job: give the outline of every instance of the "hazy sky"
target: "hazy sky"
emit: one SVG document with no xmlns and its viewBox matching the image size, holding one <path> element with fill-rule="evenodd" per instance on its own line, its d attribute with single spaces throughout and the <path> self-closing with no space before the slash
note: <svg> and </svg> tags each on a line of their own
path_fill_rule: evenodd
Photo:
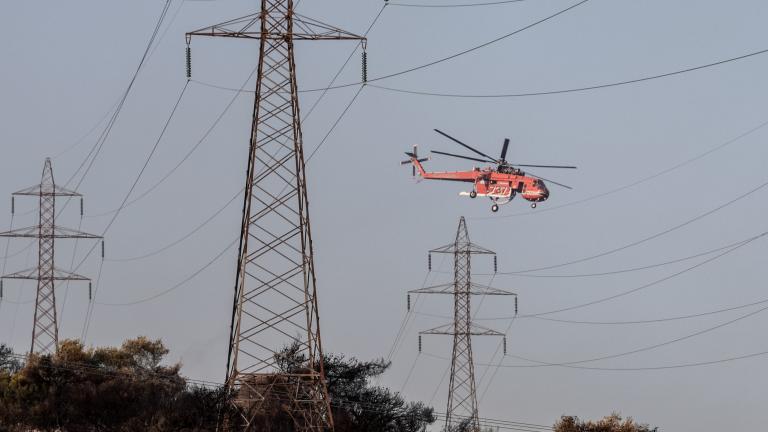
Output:
<svg viewBox="0 0 768 432">
<path fill-rule="evenodd" d="M 498 252 L 501 273 L 543 267 L 601 254 L 672 228 L 731 201 L 768 181 L 767 126 L 680 168 L 663 172 L 768 122 L 767 54 L 654 81 L 579 93 L 496 99 L 465 99 L 416 96 L 367 87 L 309 165 L 310 197 L 324 349 L 365 359 L 388 355 L 405 315 L 405 292 L 428 283 L 449 281 L 450 262 L 435 258 L 433 272 L 427 273 L 426 250 L 450 242 L 461 214 L 467 217 L 472 240 Z M 474 339 L 481 416 L 551 425 L 562 413 L 592 418 L 618 411 L 669 430 L 758 430 L 764 422 L 766 356 L 696 367 L 635 370 L 721 360 L 768 350 L 763 338 L 768 315 L 757 305 L 695 318 L 640 324 L 579 324 L 531 318 L 478 321 L 508 334 L 509 355 L 495 374 L 483 365 L 497 362 L 498 338 Z M 189 377 L 219 381 L 224 377 L 236 251 L 231 244 L 239 234 L 240 198 L 232 200 L 244 182 L 252 94 L 242 94 L 206 139 L 168 179 L 121 212 L 106 234 L 106 260 L 101 267 L 98 248 L 78 271 L 100 279 L 85 343 L 108 346 L 141 334 L 162 338 Z M 52 157 L 56 180 L 62 185 L 76 172 L 104 127 L 103 120 L 128 84 L 163 6 L 163 1 L 15 1 L 3 2 L 0 53 L 0 144 L 0 196 L 39 182 L 44 157 Z M 592 0 L 568 13 L 503 41 L 438 65 L 376 83 L 397 88 L 450 93 L 526 93 L 588 86 L 671 72 L 765 49 L 766 2 Z M 765 300 L 765 238 L 685 272 L 724 251 L 644 270 L 600 276 L 586 276 L 671 261 L 734 244 L 765 231 L 766 190 L 761 189 L 684 227 L 615 253 L 533 274 L 553 277 L 494 276 L 492 285 L 519 293 L 521 316 L 588 303 L 669 278 L 626 296 L 539 318 L 589 322 L 641 321 L 703 313 Z M 133 183 L 185 83 L 184 32 L 254 12 L 257 1 L 174 1 L 161 33 L 162 37 L 142 70 L 113 130 L 81 185 L 87 216 L 80 221 L 77 205 L 66 208 L 58 223 L 101 234 Z M 499 37 L 575 3 L 559 0 L 531 0 L 492 6 L 465 8 L 419 8 L 388 5 L 368 37 L 370 78 L 407 69 Z M 552 185 L 550 200 L 533 210 L 517 199 L 492 215 L 489 200 L 459 197 L 460 183 L 416 182 L 399 162 L 414 143 L 422 150 L 462 151 L 431 130 L 438 127 L 494 155 L 506 136 L 512 140 L 508 159 L 518 163 L 575 164 L 578 171 L 537 170 L 540 175 L 574 186 L 573 192 Z M 193 42 L 193 78 L 172 122 L 131 198 L 141 196 L 180 162 L 227 106 L 235 93 L 199 84 L 239 88 L 257 62 L 256 42 L 201 38 Z M 446 323 L 452 307 L 447 297 L 414 298 L 415 310 L 382 383 L 445 411 L 446 381 L 438 388 L 450 355 L 450 338 L 424 337 L 424 353 L 417 355 L 417 331 Z M 354 42 L 301 42 L 297 51 L 300 90 L 326 86 L 354 47 Z M 29 348 L 35 287 L 7 281 L 0 311 L 0 339 L 22 353 Z M 302 1 L 299 12 L 360 34 L 383 6 L 376 1 Z M 358 89 L 352 87 L 330 92 L 303 125 L 307 152 L 315 148 Z M 58 288 L 61 338 L 81 337 L 88 308 L 87 285 Z M 34 264 L 36 248 L 14 239 L 4 269 L 9 273 Z M 476 299 L 478 319 L 512 316 L 513 301 Z M 17 199 L 14 227 L 34 224 L 35 199 Z M 470 168 L 471 163 L 435 156 L 426 166 L 434 170 Z M 358 82 L 361 64 L 357 53 L 338 81 Z M 60 241 L 56 260 L 68 268 L 75 243 Z M 652 179 L 613 194 L 557 208 L 662 173 Z M 512 355 L 552 364 L 611 357 L 567 366 L 537 367 Z M 10 225 L 10 199 L 0 199 L 0 225 Z M 492 272 L 491 261 L 479 258 L 473 267 L 479 273 Z M 92 244 L 79 242 L 74 263 L 84 259 Z M 304 114 L 319 94 L 303 93 Z M 195 277 L 188 279 L 223 251 L 223 255 Z M 727 325 L 669 344 L 664 344 L 723 324 Z M 229 202 L 208 224 L 186 237 Z"/>
</svg>

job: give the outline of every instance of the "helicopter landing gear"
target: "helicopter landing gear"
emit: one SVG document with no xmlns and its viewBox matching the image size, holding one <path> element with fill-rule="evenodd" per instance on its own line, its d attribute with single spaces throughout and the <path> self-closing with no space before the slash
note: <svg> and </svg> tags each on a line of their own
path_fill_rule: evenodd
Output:
<svg viewBox="0 0 768 432">
<path fill-rule="evenodd" d="M 499 210 L 499 206 L 497 204 L 493 204 L 491 208 L 492 212 L 494 212 L 494 213 L 498 211 Z"/>
<path fill-rule="evenodd" d="M 531 208 L 535 209 L 537 207 L 537 203 L 533 202 L 532 204 L 531 202 Z"/>
<path fill-rule="evenodd" d="M 469 197 L 472 198 L 476 198 L 477 196 L 477 192 L 474 190 L 473 190 L 469 193 Z"/>
</svg>

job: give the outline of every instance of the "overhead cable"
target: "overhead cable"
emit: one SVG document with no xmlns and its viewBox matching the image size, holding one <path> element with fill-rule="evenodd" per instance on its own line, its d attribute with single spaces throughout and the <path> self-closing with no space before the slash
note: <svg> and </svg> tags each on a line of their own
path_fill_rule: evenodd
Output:
<svg viewBox="0 0 768 432">
<path fill-rule="evenodd" d="M 767 306 L 735 318 L 707 328 L 679 337 L 671 339 L 658 343 L 614 354 L 606 355 L 585 359 L 573 361 L 554 363 L 537 361 L 509 354 L 510 357 L 517 358 L 537 363 L 533 365 L 519 365 L 519 367 L 537 368 L 541 367 L 564 366 L 568 366 L 577 365 L 622 357 L 652 350 L 687 340 L 725 327 L 751 317 L 768 310 Z M 449 359 L 431 354 L 425 353 L 425 355 L 441 359 L 447 360 Z"/>
<path fill-rule="evenodd" d="M 218 216 L 241 196 L 243 190 L 241 189 L 223 206 L 216 211 L 210 216 L 190 231 L 172 242 L 167 244 L 164 246 L 149 252 L 144 253 L 136 256 L 119 258 L 109 258 L 105 261 L 120 262 L 126 262 L 139 260 L 151 257 L 159 254 L 183 242 L 199 231 Z"/>
<path fill-rule="evenodd" d="M 336 85 L 332 85 L 320 88 L 316 88 L 299 90 L 299 93 L 324 92 L 332 90 L 351 87 L 379 81 L 403 75 L 433 66 L 473 52 L 486 47 L 523 32 L 536 26 L 544 23 L 570 11 L 590 1 L 591 0 L 582 0 L 570 6 L 525 26 L 491 40 L 458 52 L 429 62 L 421 65 L 411 67 L 407 69 L 374 78 L 370 78 L 365 82 L 361 81 Z M 198 83 L 216 88 L 233 91 L 239 90 L 196 81 Z"/>
<path fill-rule="evenodd" d="M 202 136 L 173 167 L 156 182 L 134 198 L 129 201 L 125 204 L 124 208 L 129 206 L 144 198 L 155 190 L 177 171 L 199 148 L 216 128 L 238 98 L 239 94 L 236 94 L 227 104 L 214 121 L 206 130 Z M 113 214 L 119 210 L 117 208 L 104 212 L 90 215 L 85 217 L 99 217 Z M 253 69 L 241 86 L 241 89 L 245 87 L 258 69 Z"/>
<path fill-rule="evenodd" d="M 123 93 L 121 99 L 113 113 L 106 127 L 102 132 L 94 145 L 78 168 L 67 181 L 64 185 L 69 185 L 84 167 L 86 168 L 73 189 L 77 190 L 84 180 L 94 163 L 116 122 L 128 96 L 133 88 L 139 73 L 144 65 L 164 20 L 170 7 L 172 0 L 166 0 L 165 4 L 148 43 L 137 67 L 126 89 Z"/>
<path fill-rule="evenodd" d="M 240 239 L 237 239 L 218 254 L 184 280 L 157 294 L 149 297 L 129 302 L 119 303 L 104 303 L 104 305 L 115 306 L 127 306 L 147 302 L 164 295 L 177 289 L 194 278 L 208 268 L 222 256 L 230 246 L 237 242 Z M 233 199 L 226 204 L 205 221 L 179 239 L 165 246 L 154 251 L 126 259 L 119 259 L 114 261 L 126 261 L 139 259 L 154 255 L 170 248 L 180 243 L 185 240 L 208 224 L 236 199 L 243 192 L 240 189 Z M 326 134 L 307 159 L 307 163 L 326 141 L 332 132 L 338 125 L 358 96 L 362 87 L 361 87 Z M 384 7 L 381 8 L 368 28 L 365 33 L 367 35 L 378 21 L 382 14 Z M 322 94 L 314 103 L 309 110 L 302 121 L 303 122 L 311 115 L 322 99 Z M 353 55 L 357 48 L 356 47 L 333 78 L 331 84 L 336 80 Z M 223 114 L 223 112 L 208 132 L 214 127 Z M 224 111 L 228 110 L 234 100 L 234 98 Z M 242 87 L 244 88 L 250 78 L 250 75 Z M 255 71 L 251 72 L 251 77 Z"/>
<path fill-rule="evenodd" d="M 107 306 L 128 306 L 148 302 L 163 296 L 183 286 L 188 282 L 195 278 L 204 271 L 216 262 L 239 241 L 239 238 L 228 244 L 217 254 L 205 264 L 187 277 L 181 281 L 166 289 L 150 296 L 133 301 L 123 302 L 93 302 L 97 304 Z"/>
<path fill-rule="evenodd" d="M 523 315 L 519 315 L 520 318 L 544 316 L 562 312 L 574 310 L 602 303 L 634 293 L 659 284 L 697 269 L 745 246 L 760 238 L 763 238 L 766 234 L 760 236 L 746 241 L 725 251 L 718 254 L 713 257 L 703 261 L 672 274 L 642 285 L 638 287 L 612 295 L 587 302 L 571 306 L 548 311 Z"/>
<path fill-rule="evenodd" d="M 516 93 L 470 94 L 447 93 L 412 90 L 372 84 L 370 86 L 379 89 L 393 92 L 424 96 L 458 98 L 510 98 L 551 95 L 589 91 L 632 84 L 669 77 L 699 70 L 717 66 L 741 60 L 768 53 L 768 49 L 763 49 L 742 55 L 706 64 L 665 73 L 627 80 L 574 88 Z"/>
<path fill-rule="evenodd" d="M 555 210 L 587 202 L 620 192 L 667 174 L 729 146 L 761 129 L 768 126 L 768 120 L 763 122 L 736 136 L 704 152 L 650 175 L 637 180 L 628 184 L 603 192 L 582 199 L 544 208 L 540 208 L 534 211 L 516 213 L 495 217 L 470 217 L 469 220 L 478 220 L 499 219 L 532 215 Z"/>
<path fill-rule="evenodd" d="M 499 275 L 516 277 L 537 278 L 576 278 L 599 277 L 641 271 L 656 268 L 687 261 L 709 255 L 732 247 L 742 243 L 745 241 L 757 237 L 751 236 L 745 239 L 712 249 L 690 255 L 683 257 L 652 264 L 619 269 L 588 273 L 560 274 L 536 274 L 509 272 L 483 273 L 482 272 L 474 273 L 476 275 L 491 275 L 495 276 Z M 450 273 L 446 271 L 436 271 L 436 273 Z M 760 233 L 756 236 L 762 236 L 765 233 Z"/>
<path fill-rule="evenodd" d="M 141 169 L 140 170 L 122 201 L 121 205 L 113 215 L 109 222 L 103 230 L 102 238 L 112 226 L 120 214 L 120 212 L 124 207 L 144 173 L 146 169 L 162 141 L 169 126 L 172 121 L 189 85 L 189 81 L 186 81 L 161 131 L 152 148 L 146 157 Z M 83 258 L 73 270 L 74 272 L 83 265 L 99 244 L 95 242 Z"/>
<path fill-rule="evenodd" d="M 640 320 L 610 321 L 590 321 L 568 320 L 539 316 L 529 317 L 541 320 L 571 324 L 598 325 L 626 325 L 645 324 L 665 322 L 689 319 L 713 315 L 742 309 L 763 304 L 768 303 L 768 299 L 765 299 L 740 305 L 706 312 L 663 318 Z"/>
<path fill-rule="evenodd" d="M 545 270 L 549 270 L 589 261 L 606 256 L 637 246 L 668 234 L 687 226 L 711 215 L 755 193 L 768 186 L 768 182 L 763 182 L 757 186 L 738 196 L 724 203 L 694 217 L 671 227 L 640 239 L 612 249 L 592 255 L 556 264 L 510 272 L 507 274 L 515 274 L 535 272 Z M 761 237 L 766 233 L 758 235 Z"/>
</svg>

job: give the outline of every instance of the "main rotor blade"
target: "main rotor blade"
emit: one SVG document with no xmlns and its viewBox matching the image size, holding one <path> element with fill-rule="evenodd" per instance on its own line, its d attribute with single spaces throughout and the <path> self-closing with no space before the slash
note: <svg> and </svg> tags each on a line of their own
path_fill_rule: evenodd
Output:
<svg viewBox="0 0 768 432">
<path fill-rule="evenodd" d="M 434 153 L 453 157 L 482 162 L 492 163 L 496 163 L 496 161 L 492 160 L 487 160 L 471 157 L 460 155 L 445 152 L 437 151 L 432 151 L 432 153 Z"/>
<path fill-rule="evenodd" d="M 506 138 L 504 141 L 504 142 L 500 158 L 501 161 L 504 161 L 507 153 L 508 148 L 510 141 L 510 139 Z"/>
<path fill-rule="evenodd" d="M 540 165 L 522 164 L 510 163 L 510 165 L 522 167 L 529 167 L 546 168 L 550 168 L 571 169 L 575 169 L 578 167 L 574 166 L 570 166 L 550 165 Z"/>
<path fill-rule="evenodd" d="M 564 184 L 560 183 L 541 177 L 529 172 L 526 173 L 531 176 L 545 181 L 559 186 L 563 187 L 567 189 L 572 190 L 573 188 Z"/>
<path fill-rule="evenodd" d="M 477 150 L 470 146 L 451 136 L 437 129 L 433 130 L 438 133 L 460 145 L 468 149 L 473 152 L 489 159 L 494 162 L 498 162 L 497 160 L 490 156 Z"/>
</svg>

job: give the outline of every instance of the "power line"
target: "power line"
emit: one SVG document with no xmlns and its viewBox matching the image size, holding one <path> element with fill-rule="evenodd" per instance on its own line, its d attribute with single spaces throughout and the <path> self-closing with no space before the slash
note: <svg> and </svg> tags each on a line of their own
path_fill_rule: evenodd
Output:
<svg viewBox="0 0 768 432">
<path fill-rule="evenodd" d="M 740 305 L 706 312 L 672 317 L 652 319 L 628 321 L 589 321 L 567 320 L 543 317 L 530 317 L 532 318 L 554 322 L 573 324 L 598 325 L 627 325 L 644 324 L 666 322 L 703 317 L 731 311 L 738 310 L 762 304 L 768 303 L 768 299 L 764 299 L 757 301 Z"/>
<path fill-rule="evenodd" d="M 63 300 L 61 304 L 60 311 L 58 317 L 58 323 L 59 327 L 63 327 L 63 320 L 65 308 L 68 299 L 71 280 L 67 280 L 64 290 L 64 296 Z M 77 251 L 80 239 L 76 238 L 74 241 L 73 250 L 71 258 L 71 262 L 69 268 L 71 268 L 74 266 L 77 255 Z M 81 215 L 78 225 L 77 229 L 79 232 L 82 228 L 83 216 Z"/>
<path fill-rule="evenodd" d="M 81 340 L 84 341 L 86 340 L 92 319 L 94 312 L 95 305 L 92 300 L 88 305 L 86 313 L 86 317 L 83 324 L 83 328 L 81 332 Z M 101 280 L 103 268 L 104 260 L 99 261 L 99 267 L 95 287 L 92 298 L 93 298 L 97 295 L 101 285 Z"/>
<path fill-rule="evenodd" d="M 139 172 L 120 205 L 107 225 L 104 230 L 104 234 L 109 230 L 125 206 L 128 200 L 135 189 L 141 178 L 163 139 L 171 122 L 175 116 L 175 114 L 184 96 L 189 85 L 189 81 L 186 81 L 162 129 L 152 148 L 148 154 Z M 95 243 L 91 250 L 92 250 L 96 247 Z"/>
<path fill-rule="evenodd" d="M 152 148 L 146 157 L 143 165 L 131 186 L 125 196 L 118 210 L 113 216 L 103 231 L 102 236 L 109 230 L 116 220 L 138 183 L 163 139 L 168 128 L 178 108 L 189 85 L 189 81 L 186 81 L 161 131 Z M 85 262 L 97 247 L 97 242 L 93 245 L 74 269 L 73 271 L 77 271 Z M 86 323 L 89 323 L 90 317 L 92 313 L 93 306 L 91 306 Z M 84 333 L 88 330 L 86 326 Z M 101 274 L 101 266 L 99 271 Z M 96 292 L 94 292 L 94 300 Z"/>
<path fill-rule="evenodd" d="M 344 408 L 352 408 L 361 407 L 371 412 L 405 414 L 409 413 L 408 408 L 396 408 L 388 411 L 382 410 L 378 404 L 340 398 L 336 398 L 330 403 L 334 406 Z M 491 424 L 504 425 L 510 427 L 516 427 L 541 430 L 552 430 L 551 426 L 536 424 L 532 423 L 484 417 L 478 417 L 482 424 Z M 446 414 L 441 412 L 433 411 L 433 415 L 437 420 L 444 419 Z M 461 415 L 457 415 L 456 418 L 468 418 L 465 416 Z"/>
<path fill-rule="evenodd" d="M 118 262 L 126 262 L 139 260 L 154 256 L 163 252 L 183 242 L 198 232 L 209 223 L 217 217 L 242 195 L 243 190 L 241 189 L 223 206 L 216 211 L 210 216 L 190 231 L 176 240 L 162 247 L 146 253 L 137 256 L 111 259 L 106 259 L 107 261 Z"/>
<path fill-rule="evenodd" d="M 86 138 L 87 138 L 101 126 L 118 105 L 120 101 L 118 101 L 108 110 L 104 114 L 97 123 L 92 126 L 92 128 L 69 146 L 52 157 L 54 160 L 68 153 L 76 148 L 84 142 Z M 30 210 L 31 213 L 35 210 Z"/>
<path fill-rule="evenodd" d="M 2 267 L 0 275 L 5 275 L 6 268 L 7 264 L 7 260 L 9 255 L 8 253 L 10 245 L 10 237 L 6 239 L 5 250 L 2 261 Z M 2 310 L 3 300 L 4 295 L 3 291 L 2 282 L 0 282 L 0 311 Z M 13 231 L 14 214 L 12 213 L 11 217 L 10 226 L 8 232 Z"/>
<path fill-rule="evenodd" d="M 108 109 L 95 125 L 71 145 L 58 153 L 51 158 L 54 160 L 61 156 L 69 152 L 78 146 L 99 127 L 120 104 L 121 97 L 109 110 Z M 147 59 L 151 58 L 157 50 L 158 46 L 165 38 L 170 28 L 175 21 L 186 0 L 181 0 L 180 4 L 162 35 L 159 37 L 157 45 L 156 43 L 146 58 Z"/>
<path fill-rule="evenodd" d="M 716 252 L 727 249 L 742 243 L 747 240 L 752 239 L 767 234 L 768 232 L 764 232 L 755 236 L 712 249 L 683 257 L 653 264 L 600 272 L 569 274 L 534 274 L 510 272 L 484 273 L 473 273 L 479 275 L 500 275 L 517 277 L 536 278 L 576 278 L 597 277 L 627 273 L 646 270 L 665 266 L 687 261 L 704 256 L 710 255 Z M 437 271 L 437 273 L 449 273 L 445 271 Z"/>
<path fill-rule="evenodd" d="M 590 1 L 591 0 L 581 0 L 579 2 L 539 20 L 520 28 L 491 40 L 445 57 L 440 58 L 421 65 L 416 66 L 403 70 L 378 77 L 370 78 L 365 82 L 361 81 L 337 85 L 332 85 L 321 88 L 317 88 L 300 90 L 299 93 L 325 92 L 332 90 L 351 87 L 379 81 L 410 73 L 436 65 L 470 53 L 496 43 L 525 31 L 553 19 L 574 9 Z M 235 89 L 195 81 L 200 84 L 231 91 L 238 91 Z"/>
<path fill-rule="evenodd" d="M 532 362 L 540 363 L 543 365 L 556 366 L 575 369 L 593 370 L 600 371 L 644 371 L 665 370 L 713 365 L 725 363 L 768 355 L 768 351 L 762 351 L 743 355 L 714 360 L 688 363 L 642 367 L 595 367 L 575 365 L 562 365 L 555 363 L 549 363 L 517 356 L 519 359 Z M 512 368 L 529 367 L 532 365 L 501 365 L 502 368 Z"/>
<path fill-rule="evenodd" d="M 195 278 L 221 258 L 221 257 L 235 245 L 239 239 L 239 238 L 231 242 L 210 260 L 205 264 L 183 280 L 166 289 L 148 297 L 128 302 L 116 302 L 112 303 L 102 302 L 93 302 L 97 304 L 108 306 L 129 306 L 147 302 L 165 295 L 183 286 L 188 282 Z"/>
<path fill-rule="evenodd" d="M 308 163 L 316 153 L 321 149 L 323 145 L 355 102 L 365 86 L 360 86 L 350 101 L 346 106 L 342 112 L 332 125 L 323 138 L 319 143 L 308 156 L 307 161 Z"/>
<path fill-rule="evenodd" d="M 84 362 L 67 361 L 63 363 L 41 362 L 36 365 L 51 370 L 83 371 L 96 375 L 111 377 L 119 377 L 131 374 L 117 370 L 111 370 Z M 157 379 L 175 380 L 180 379 L 187 383 L 207 387 L 219 387 L 225 384 L 216 381 L 197 379 L 182 375 L 167 375 L 151 370 L 142 371 L 142 377 L 151 377 Z M 480 417 L 481 423 L 489 425 L 498 425 L 504 428 L 523 428 L 511 430 L 551 430 L 550 426 L 492 418 Z M 368 411 L 385 413 L 393 410 L 385 411 L 375 404 L 337 398 L 332 401 L 332 405 L 340 408 L 362 406 Z M 12 352 L 9 356 L 24 362 L 29 361 L 29 356 Z M 445 413 L 433 412 L 434 417 L 438 419 L 444 417 Z M 408 412 L 404 407 L 393 411 L 404 414 Z"/>
<path fill-rule="evenodd" d="M 130 261 L 144 258 L 155 255 L 172 247 L 182 242 L 200 230 L 209 223 L 234 201 L 242 193 L 241 189 L 230 201 L 217 211 L 210 217 L 191 231 L 175 241 L 152 252 L 146 253 L 139 256 L 129 258 L 112 260 L 113 261 Z M 177 289 L 209 267 L 221 257 L 232 244 L 238 240 L 235 241 L 187 278 L 171 287 L 155 295 L 145 298 L 130 302 L 120 303 L 104 303 L 104 305 L 117 306 L 127 306 L 146 302 L 164 295 Z M 307 159 L 308 164 L 312 157 L 317 153 L 346 114 L 359 95 L 363 87 L 360 87 L 354 96 L 326 134 Z M 332 79 L 331 84 L 336 80 L 348 63 L 352 56 L 359 46 L 358 44 Z M 227 106 L 223 112 L 205 134 L 204 139 L 216 125 L 224 114 L 229 108 L 237 97 L 237 94 Z M 385 5 L 379 11 L 367 29 L 365 35 L 369 33 L 382 15 Z M 302 121 L 305 121 L 314 111 L 322 99 L 325 94 L 323 94 L 315 101 Z M 168 177 L 194 150 L 196 146 L 185 157 L 164 179 Z M 245 87 L 256 69 L 254 69 L 244 83 L 241 88 Z M 158 185 L 154 185 L 152 189 Z"/>
<path fill-rule="evenodd" d="M 703 261 L 672 274 L 623 292 L 584 303 L 548 311 L 524 315 L 519 315 L 520 318 L 535 317 L 569 311 L 586 307 L 616 299 L 648 288 L 682 275 L 692 271 L 735 251 L 749 244 L 758 239 L 763 238 L 764 235 L 748 240 L 732 248 L 718 254 L 713 257 Z"/>
<path fill-rule="evenodd" d="M 568 324 L 595 325 L 633 325 L 659 323 L 704 317 L 746 308 L 767 303 L 768 303 L 768 298 L 756 301 L 731 307 L 717 309 L 710 311 L 692 314 L 660 318 L 640 320 L 606 321 L 595 321 L 573 320 L 551 318 L 540 316 L 529 316 L 521 318 L 530 318 L 559 323 Z M 479 321 L 503 321 L 515 319 L 513 315 L 503 317 L 475 318 Z M 450 318 L 443 315 L 423 313 L 416 313 L 419 315 L 440 318 Z"/>
<path fill-rule="evenodd" d="M 15 257 L 30 249 L 35 243 L 35 240 L 31 240 L 27 243 L 28 244 L 17 251 L 16 251 L 10 254 L 6 252 L 7 253 L 3 256 L 3 260 L 4 259 Z"/>
<path fill-rule="evenodd" d="M 706 151 L 653 174 L 630 183 L 586 198 L 550 207 L 540 208 L 534 211 L 515 213 L 497 217 L 481 217 L 467 218 L 471 220 L 497 219 L 531 215 L 555 210 L 587 202 L 620 192 L 662 176 L 705 157 L 730 145 L 737 142 L 743 138 L 752 134 L 768 125 L 768 121 L 764 121 L 758 125 Z"/>
<path fill-rule="evenodd" d="M 146 158 L 143 165 L 117 211 L 104 229 L 103 234 L 105 234 L 116 220 L 142 176 L 163 139 L 172 120 L 185 94 L 190 81 L 186 81 L 158 137 Z M 74 271 L 81 267 L 98 245 L 95 243 L 80 262 L 74 269 Z M 86 321 L 83 334 L 85 334 L 89 325 L 93 310 L 93 304 L 90 304 L 86 317 Z M 100 265 L 99 272 L 100 279 L 102 268 Z M 171 3 L 169 0 L 166 6 Z"/>
<path fill-rule="evenodd" d="M 16 301 L 9 301 L 9 303 L 15 304 L 11 328 L 10 329 L 10 334 L 9 341 L 12 341 L 14 339 L 16 327 L 18 319 L 18 314 L 21 304 L 31 304 L 34 300 L 34 296 L 30 301 L 22 302 L 21 299 L 22 292 L 26 287 L 28 279 L 22 280 L 17 292 Z M 27 268 L 32 256 L 32 251 L 30 250 L 27 254 L 24 268 Z"/>
<path fill-rule="evenodd" d="M 749 318 L 765 311 L 768 306 L 756 310 L 719 324 L 684 336 L 672 339 L 659 343 L 619 353 L 615 354 L 601 356 L 582 360 L 566 362 L 560 363 L 564 365 L 571 365 L 587 363 L 627 356 L 651 350 L 687 340 L 713 331 L 730 325 L 745 319 Z"/>
<path fill-rule="evenodd" d="M 105 129 L 101 134 L 79 167 L 65 184 L 65 186 L 72 182 L 84 166 L 85 170 L 74 188 L 76 190 L 80 187 L 91 168 L 116 122 L 128 96 L 135 83 L 139 73 L 144 65 L 150 50 L 155 40 L 170 7 L 172 0 L 166 0 L 165 4 L 148 43 L 137 67 L 131 79 Z"/>
<path fill-rule="evenodd" d="M 768 306 L 748 313 L 716 325 L 679 337 L 662 342 L 618 353 L 574 361 L 555 363 L 543 362 L 509 354 L 507 354 L 511 357 L 537 363 L 536 365 L 519 365 L 516 367 L 540 367 L 563 366 L 570 366 L 617 358 L 653 350 L 662 347 L 667 346 L 693 338 L 730 325 L 768 310 Z M 436 355 L 425 353 L 425 355 L 446 360 L 446 359 Z"/>
<path fill-rule="evenodd" d="M 453 59 L 467 54 L 486 47 L 523 32 L 536 26 L 551 20 L 576 8 L 590 1 L 591 0 L 581 0 L 581 1 L 546 17 L 506 34 L 486 42 L 445 57 L 417 66 L 412 67 L 404 70 L 379 77 L 366 80 L 368 83 L 382 80 L 402 75 L 430 67 Z M 342 88 L 362 84 L 361 82 L 336 86 L 331 88 Z M 326 89 L 316 89 L 314 90 L 304 90 L 304 92 L 321 91 Z"/>
<path fill-rule="evenodd" d="M 672 317 L 647 320 L 629 321 L 578 321 L 550 318 L 545 318 L 544 315 L 546 315 L 578 309 L 600 303 L 630 294 L 650 287 L 686 273 L 717 259 L 767 235 L 768 231 L 764 233 L 738 243 L 737 243 L 721 254 L 678 272 L 633 289 L 593 301 L 561 309 L 550 311 L 531 314 L 506 317 L 477 318 L 478 321 L 494 321 L 513 320 L 517 318 L 531 318 L 564 323 L 606 325 L 637 324 L 644 324 L 671 321 L 694 318 L 722 313 L 767 303 L 768 299 L 761 300 L 741 305 L 695 314 Z M 438 318 L 451 318 L 443 315 L 414 312 L 417 315 L 428 316 Z"/>
<path fill-rule="evenodd" d="M 419 303 L 421 296 L 417 294 L 413 307 L 408 310 L 404 316 L 394 342 L 393 343 L 388 353 L 387 361 L 391 361 L 395 357 L 402 346 L 404 338 L 408 328 L 411 323 L 416 311 L 418 310 Z M 430 277 L 433 276 L 431 271 L 428 271 L 424 278 L 420 287 L 422 289 L 426 287 Z M 442 268 L 445 262 L 445 256 L 441 255 L 440 261 L 438 265 L 438 269 Z"/>
<path fill-rule="evenodd" d="M 199 148 L 208 138 L 231 108 L 239 95 L 239 93 L 232 98 L 210 126 L 206 130 L 203 135 L 192 148 L 188 150 L 186 154 L 159 180 L 136 197 L 126 203 L 125 207 L 129 206 L 142 199 L 158 188 L 162 184 L 178 170 Z M 86 217 L 98 217 L 113 214 L 119 210 L 117 208 L 109 211 L 91 215 Z M 256 69 L 253 69 L 241 86 L 241 89 L 245 87 L 256 72 Z M 193 82 L 194 80 L 189 80 Z"/>
<path fill-rule="evenodd" d="M 504 356 L 500 357 L 498 362 L 480 397 L 481 403 L 484 398 L 493 382 L 498 371 L 498 366 L 501 365 L 504 359 Z M 517 317 L 511 319 L 507 328 L 504 333 L 508 335 L 512 327 L 516 321 Z M 488 371 L 491 370 L 492 365 L 490 364 L 485 365 L 486 367 L 481 377 L 481 385 Z M 497 345 L 496 349 L 491 359 L 491 363 L 493 361 L 502 349 L 502 345 Z"/>
<path fill-rule="evenodd" d="M 138 196 L 128 202 L 126 206 L 130 205 L 143 198 L 153 191 L 172 175 L 176 172 L 179 167 L 187 161 L 217 126 L 236 100 L 240 93 L 245 93 L 244 89 L 257 70 L 255 67 L 250 73 L 238 90 L 233 89 L 237 94 L 232 98 L 201 138 L 170 171 L 165 174 L 161 179 Z M 140 256 L 126 259 L 114 259 L 110 261 L 127 261 L 144 258 L 155 255 L 181 242 L 202 228 L 214 218 L 212 217 L 179 239 L 153 252 L 147 253 Z M 324 137 L 308 158 L 307 163 L 325 142 L 354 102 L 362 89 L 361 87 Z M 332 85 L 347 65 L 361 44 L 358 43 L 332 79 L 329 85 Z M 302 122 L 309 118 L 326 94 L 324 92 L 312 105 L 305 116 Z M 381 16 L 387 4 L 385 3 L 374 18 L 364 35 L 370 32 Z M 102 216 L 114 213 L 117 209 L 89 216 L 94 217 Z M 232 201 L 231 200 L 214 214 L 218 216 Z M 189 80 L 204 85 L 209 85 L 198 81 Z"/>
<path fill-rule="evenodd" d="M 669 77 L 722 65 L 728 63 L 742 60 L 767 53 L 768 49 L 765 49 L 753 52 L 742 55 L 706 64 L 665 73 L 628 80 L 582 87 L 532 92 L 511 93 L 499 94 L 467 94 L 447 93 L 412 90 L 372 84 L 370 86 L 378 89 L 393 92 L 424 96 L 458 98 L 512 98 L 561 94 L 581 92 L 595 90 L 627 85 Z"/>
<path fill-rule="evenodd" d="M 687 226 L 711 215 L 753 194 L 768 186 L 768 182 L 764 182 L 742 194 L 724 203 L 694 217 L 676 225 L 640 239 L 618 247 L 592 255 L 556 264 L 522 270 L 511 272 L 507 272 L 507 274 L 515 274 L 535 272 L 543 270 L 549 270 L 589 261 L 616 253 L 639 245 L 663 236 Z"/>
</svg>

